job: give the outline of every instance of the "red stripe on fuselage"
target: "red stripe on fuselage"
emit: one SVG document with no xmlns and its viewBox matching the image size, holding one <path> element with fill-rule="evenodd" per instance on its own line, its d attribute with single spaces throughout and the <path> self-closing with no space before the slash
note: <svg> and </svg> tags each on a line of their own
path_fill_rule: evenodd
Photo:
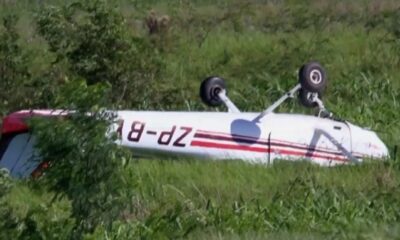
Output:
<svg viewBox="0 0 400 240">
<path fill-rule="evenodd" d="M 194 136 L 195 138 L 208 139 L 226 141 L 230 142 L 234 142 L 250 144 L 258 144 L 268 146 L 285 147 L 298 149 L 299 150 L 303 150 L 311 152 L 316 152 L 328 154 L 332 154 L 337 156 L 341 156 L 344 155 L 340 152 L 332 150 L 326 151 L 328 150 L 323 150 L 316 148 L 312 148 L 304 146 L 300 146 L 297 144 L 282 143 L 282 141 L 276 142 L 275 140 L 271 140 L 269 143 L 266 141 L 261 141 L 255 138 L 252 139 L 247 137 L 240 137 L 236 135 L 226 136 L 221 136 L 203 133 L 196 133 Z"/>
<path fill-rule="evenodd" d="M 221 143 L 207 142 L 195 140 L 191 142 L 191 146 L 198 147 L 213 148 L 218 149 L 222 149 L 237 150 L 254 152 L 261 153 L 276 153 L 284 155 L 301 157 L 308 158 L 319 158 L 327 160 L 333 160 L 337 161 L 346 162 L 348 161 L 348 159 L 344 157 L 337 157 L 339 156 L 334 157 L 325 155 L 317 154 L 314 153 L 310 154 L 302 152 L 282 149 L 270 148 L 255 147 L 239 145 L 225 144 Z"/>
<path fill-rule="evenodd" d="M 239 139 L 243 139 L 243 140 L 255 142 L 258 141 L 267 141 L 273 142 L 277 144 L 286 144 L 291 147 L 303 148 L 307 148 L 308 150 L 308 146 L 307 144 L 303 144 L 286 141 L 282 140 L 274 139 L 273 138 L 269 139 L 262 138 L 243 135 L 236 134 L 232 134 L 220 132 L 207 131 L 203 130 L 198 130 L 197 133 L 200 134 L 207 134 L 215 136 L 229 137 L 235 139 L 235 140 Z M 320 147 L 315 149 L 317 151 L 326 151 L 324 152 L 331 154 L 338 153 L 340 152 L 324 147 Z"/>
</svg>

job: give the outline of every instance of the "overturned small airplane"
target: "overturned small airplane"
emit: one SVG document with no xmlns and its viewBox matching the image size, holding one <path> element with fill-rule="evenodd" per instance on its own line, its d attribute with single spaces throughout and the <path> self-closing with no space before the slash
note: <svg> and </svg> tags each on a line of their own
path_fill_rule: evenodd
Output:
<svg viewBox="0 0 400 240">
<path fill-rule="evenodd" d="M 305 160 L 324 166 L 331 166 L 339 164 L 360 163 L 364 158 L 382 160 L 389 157 L 388 149 L 375 132 L 359 127 L 348 122 L 335 118 L 325 107 L 321 98 L 323 92 L 327 84 L 326 72 L 318 62 L 311 62 L 302 66 L 299 71 L 299 83 L 291 90 L 262 112 L 241 112 L 227 96 L 224 79 L 217 77 L 208 77 L 202 83 L 200 89 L 200 96 L 204 103 L 213 107 L 224 105 L 228 108 L 228 112 L 189 112 L 143 111 L 109 111 L 117 116 L 117 122 L 111 126 L 112 131 L 117 132 L 121 138 L 116 143 L 132 149 L 136 155 L 145 156 L 163 154 L 198 157 L 218 160 L 231 159 L 240 159 L 246 161 L 260 163 L 272 163 L 276 160 Z M 38 116 L 50 117 L 71 114 L 71 111 L 55 110 L 23 110 L 9 115 L 3 119 L 0 146 L 0 168 L 7 168 L 13 177 L 27 177 L 43 166 L 39 161 L 31 161 L 35 152 L 35 139 L 25 121 L 28 118 Z M 297 96 L 304 107 L 317 108 L 318 114 L 314 116 L 295 114 L 274 113 L 275 109 L 286 100 Z"/>
</svg>

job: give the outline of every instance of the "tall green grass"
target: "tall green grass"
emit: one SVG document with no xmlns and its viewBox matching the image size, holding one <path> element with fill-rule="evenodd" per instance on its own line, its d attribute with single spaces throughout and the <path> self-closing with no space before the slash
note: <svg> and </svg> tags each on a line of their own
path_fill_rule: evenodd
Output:
<svg viewBox="0 0 400 240">
<path fill-rule="evenodd" d="M 399 63 L 400 44 L 397 30 L 399 1 L 343 1 L 335 0 L 313 1 L 210 1 L 206 0 L 186 1 L 116 1 L 133 34 L 150 40 L 158 50 L 165 65 L 160 78 L 153 80 L 143 92 L 149 94 L 149 100 L 138 106 L 124 104 L 131 109 L 192 110 L 209 110 L 199 100 L 198 89 L 202 79 L 210 75 L 220 75 L 226 79 L 230 96 L 243 111 L 261 111 L 297 82 L 297 68 L 309 60 L 319 60 L 328 70 L 329 86 L 324 96 L 327 107 L 340 117 L 377 131 L 392 151 L 400 142 L 400 79 Z M 126 210 L 110 232 L 100 227 L 92 234 L 87 235 L 86 239 L 156 239 L 184 238 L 195 239 L 309 239 L 344 238 L 359 239 L 396 238 L 399 233 L 400 214 L 399 163 L 394 160 L 331 168 L 322 168 L 305 163 L 291 163 L 279 162 L 272 166 L 249 164 L 238 161 L 220 162 L 192 160 L 144 159 L 131 162 L 124 171 L 124 178 L 130 189 L 117 189 L 129 193 L 130 199 L 126 203 Z M 18 227 L 40 235 L 44 239 L 63 239 L 73 224 L 70 214 L 70 202 L 53 198 L 53 193 L 46 192 L 33 181 L 16 182 L 6 199 L 14 211 L 8 220 L 19 219 L 37 225 L 22 224 Z M 35 33 L 34 15 L 41 5 L 59 5 L 64 1 L 2 1 L 0 17 L 13 12 L 19 15 L 18 30 L 22 36 L 21 43 L 31 52 L 34 59 L 32 76 L 40 76 L 54 58 L 47 48 L 46 42 Z M 144 19 L 152 8 L 157 16 L 168 15 L 171 20 L 167 31 L 150 37 Z M 279 111 L 314 114 L 293 101 L 280 106 Z"/>
<path fill-rule="evenodd" d="M 334 168 L 323 168 L 306 163 L 293 163 L 279 162 L 271 166 L 248 164 L 239 161 L 227 162 L 181 160 L 142 160 L 132 163 L 132 167 L 126 169 L 126 179 L 135 193 L 130 200 L 126 202 L 126 210 L 121 217 L 121 221 L 115 223 L 113 232 L 106 232 L 100 228 L 92 235 L 88 235 L 87 239 L 108 239 L 113 236 L 118 239 L 137 237 L 144 238 L 182 238 L 200 239 L 205 237 L 226 239 L 235 238 L 247 238 L 322 239 L 331 238 L 372 239 L 377 237 L 390 238 L 397 236 L 399 216 L 399 176 L 397 163 L 371 162 L 357 167 L 345 166 Z M 64 201 L 51 203 L 51 195 L 42 192 L 31 185 L 29 189 L 21 182 L 8 198 L 18 215 L 23 216 L 28 211 L 37 211 L 32 218 L 41 220 L 36 229 L 53 233 L 51 230 L 61 223 L 68 223 L 68 203 Z"/>
<path fill-rule="evenodd" d="M 135 167 L 130 170 L 132 188 L 136 189 L 137 195 L 132 200 L 134 211 L 126 215 L 129 225 L 119 225 L 119 237 L 138 236 L 153 238 L 175 238 L 186 237 L 196 239 L 206 237 L 215 238 L 222 237 L 228 239 L 232 237 L 254 239 L 252 238 L 276 237 L 288 239 L 297 238 L 301 239 L 310 238 L 322 239 L 331 238 L 367 238 L 396 236 L 398 232 L 398 191 L 399 177 L 396 168 L 387 163 L 367 163 L 359 167 L 345 166 L 331 169 L 318 167 L 305 163 L 289 163 L 281 162 L 269 167 L 238 162 L 206 162 L 194 161 L 142 160 L 135 163 Z"/>
</svg>

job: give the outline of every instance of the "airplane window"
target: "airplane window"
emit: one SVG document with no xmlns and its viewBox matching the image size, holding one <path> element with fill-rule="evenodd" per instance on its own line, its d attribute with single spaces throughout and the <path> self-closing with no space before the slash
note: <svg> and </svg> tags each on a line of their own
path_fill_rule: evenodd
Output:
<svg viewBox="0 0 400 240">
<path fill-rule="evenodd" d="M 7 147 L 0 161 L 0 168 L 5 168 L 9 170 L 11 176 L 19 178 L 27 177 L 36 169 L 40 162 L 36 156 L 34 148 L 35 142 L 33 137 L 28 133 L 23 133 L 17 135 L 12 138 Z"/>
</svg>

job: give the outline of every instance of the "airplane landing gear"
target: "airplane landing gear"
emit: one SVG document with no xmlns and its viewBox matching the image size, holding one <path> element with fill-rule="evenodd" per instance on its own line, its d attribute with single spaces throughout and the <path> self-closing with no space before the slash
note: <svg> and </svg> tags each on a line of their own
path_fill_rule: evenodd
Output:
<svg viewBox="0 0 400 240">
<path fill-rule="evenodd" d="M 311 62 L 302 66 L 299 71 L 299 81 L 303 89 L 307 90 L 309 92 L 313 92 L 322 93 L 325 89 L 327 85 L 327 81 L 326 72 L 322 66 L 317 62 Z"/>
<path fill-rule="evenodd" d="M 200 87 L 200 96 L 203 102 L 207 105 L 211 107 L 221 106 L 219 105 L 223 104 L 223 100 L 219 97 L 219 93 L 223 91 L 223 90 L 226 91 L 225 81 L 221 78 L 217 77 L 209 77 L 204 80 L 203 81 Z"/>
</svg>

